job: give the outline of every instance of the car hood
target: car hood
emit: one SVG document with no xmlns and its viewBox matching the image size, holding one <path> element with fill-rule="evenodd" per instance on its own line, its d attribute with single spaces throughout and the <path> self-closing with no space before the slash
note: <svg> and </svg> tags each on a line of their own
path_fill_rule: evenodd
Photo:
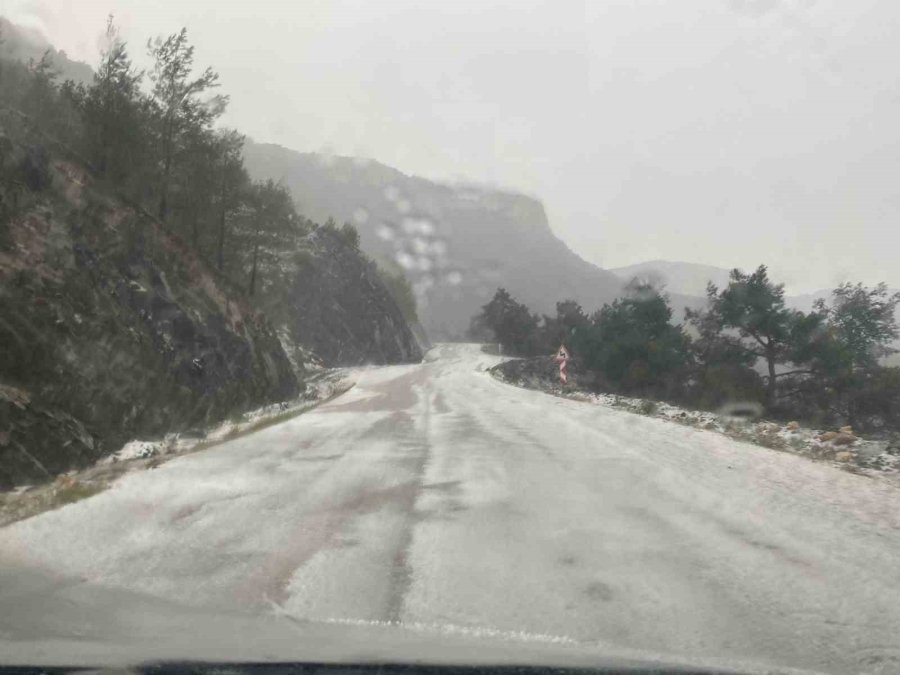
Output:
<svg viewBox="0 0 900 675">
<path fill-rule="evenodd" d="M 133 591 L 95 585 L 84 580 L 58 577 L 36 570 L 0 565 L 0 665 L 91 667 L 132 667 L 148 663 L 200 662 L 209 664 L 294 663 L 355 664 L 419 664 L 444 665 L 576 667 L 619 671 L 773 673 L 810 672 L 758 664 L 719 660 L 696 660 L 618 647 L 610 644 L 578 642 L 562 637 L 471 627 L 412 623 L 396 624 L 355 619 L 330 618 L 317 621 L 299 619 L 286 614 L 275 605 L 265 614 L 190 607 Z"/>
</svg>

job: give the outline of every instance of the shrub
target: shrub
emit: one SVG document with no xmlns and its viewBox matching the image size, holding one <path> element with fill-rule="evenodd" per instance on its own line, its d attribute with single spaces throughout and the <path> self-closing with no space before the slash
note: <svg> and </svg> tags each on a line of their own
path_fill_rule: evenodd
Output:
<svg viewBox="0 0 900 675">
<path fill-rule="evenodd" d="M 72 481 L 66 483 L 56 491 L 55 499 L 57 504 L 61 505 L 65 505 L 85 499 L 95 495 L 102 491 L 104 487 L 100 485 L 83 483 L 78 481 Z"/>
<path fill-rule="evenodd" d="M 657 402 L 652 400 L 646 399 L 641 402 L 639 410 L 643 414 L 649 416 L 655 415 L 658 410 L 658 406 Z"/>
</svg>

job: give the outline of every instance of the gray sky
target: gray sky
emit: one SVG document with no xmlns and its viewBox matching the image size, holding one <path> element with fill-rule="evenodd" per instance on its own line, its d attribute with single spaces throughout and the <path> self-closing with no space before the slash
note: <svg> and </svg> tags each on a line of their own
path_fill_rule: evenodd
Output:
<svg viewBox="0 0 900 675">
<path fill-rule="evenodd" d="M 793 293 L 828 287 L 844 279 L 900 284 L 900 3 L 895 0 L 633 0 L 591 2 L 495 0 L 252 0 L 0 0 L 0 12 L 17 22 L 41 28 L 56 46 L 93 65 L 106 14 L 113 12 L 136 57 L 143 61 L 146 38 L 187 26 L 200 66 L 214 65 L 232 102 L 225 122 L 254 137 L 304 151 L 325 151 L 371 157 L 405 171 L 430 177 L 484 181 L 534 194 L 545 202 L 554 231 L 584 258 L 608 268 L 656 258 L 747 268 L 765 261 Z"/>
</svg>

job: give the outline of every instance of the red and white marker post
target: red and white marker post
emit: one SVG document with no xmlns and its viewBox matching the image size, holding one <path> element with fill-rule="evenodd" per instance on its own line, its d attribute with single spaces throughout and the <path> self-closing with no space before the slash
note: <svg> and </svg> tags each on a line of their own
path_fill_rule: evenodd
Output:
<svg viewBox="0 0 900 675">
<path fill-rule="evenodd" d="M 569 353 L 565 346 L 561 345 L 555 357 L 556 362 L 559 364 L 559 371 L 560 381 L 563 385 L 567 383 L 567 362 L 570 357 Z"/>
</svg>

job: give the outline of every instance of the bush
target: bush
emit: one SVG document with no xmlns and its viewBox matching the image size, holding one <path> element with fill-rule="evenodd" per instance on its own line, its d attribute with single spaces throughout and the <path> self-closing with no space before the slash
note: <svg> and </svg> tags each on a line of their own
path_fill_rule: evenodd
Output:
<svg viewBox="0 0 900 675">
<path fill-rule="evenodd" d="M 649 416 L 652 416 L 656 414 L 658 410 L 658 405 L 656 401 L 646 399 L 641 402 L 639 409 L 641 414 Z"/>
<path fill-rule="evenodd" d="M 765 385 L 761 376 L 753 369 L 734 364 L 721 364 L 697 368 L 686 390 L 686 400 L 698 408 L 709 410 L 717 410 L 729 404 L 744 403 L 762 404 L 765 399 Z"/>
<path fill-rule="evenodd" d="M 62 505 L 70 504 L 93 496 L 103 491 L 104 487 L 100 485 L 83 483 L 78 481 L 72 481 L 64 483 L 56 492 L 55 499 L 57 504 Z"/>
</svg>

